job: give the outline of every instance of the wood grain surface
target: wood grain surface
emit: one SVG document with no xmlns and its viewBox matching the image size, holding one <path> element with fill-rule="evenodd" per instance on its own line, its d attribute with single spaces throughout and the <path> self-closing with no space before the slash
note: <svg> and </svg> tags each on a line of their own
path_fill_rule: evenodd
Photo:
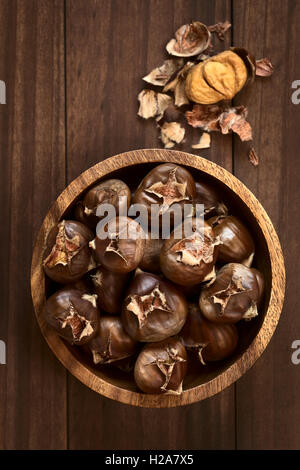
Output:
<svg viewBox="0 0 300 470">
<path fill-rule="evenodd" d="M 15 449 L 67 448 L 76 449 L 160 449 L 300 448 L 299 420 L 300 404 L 297 396 L 300 368 L 291 363 L 291 342 L 300 337 L 297 295 L 299 288 L 298 234 L 297 203 L 300 198 L 297 121 L 300 108 L 291 104 L 291 82 L 300 76 L 297 42 L 300 32 L 300 1 L 216 0 L 0 0 L 0 78 L 7 84 L 7 104 L 0 107 L 1 183 L 1 293 L 0 338 L 7 342 L 7 366 L 0 366 L 0 448 Z M 114 154 L 137 148 L 158 147 L 157 132 L 152 123 L 136 118 L 137 105 L 136 96 L 143 86 L 140 78 L 165 59 L 164 45 L 179 25 L 197 18 L 208 24 L 227 19 L 234 25 L 224 44 L 215 43 L 221 49 L 231 44 L 249 47 L 256 55 L 269 55 L 277 69 L 272 79 L 259 80 L 238 98 L 249 107 L 249 118 L 254 127 L 256 148 L 261 158 L 260 166 L 254 170 L 247 160 L 245 148 L 228 136 L 214 136 L 210 151 L 200 151 L 202 155 L 234 172 L 258 197 L 273 219 L 283 243 L 288 274 L 287 300 L 277 333 L 263 356 L 238 384 L 203 402 L 178 409 L 146 410 L 119 404 L 99 396 L 68 375 L 50 351 L 38 329 L 30 300 L 29 271 L 33 243 L 46 212 L 66 184 L 92 165 Z M 188 145 L 183 145 L 182 150 L 191 151 Z"/>
</svg>

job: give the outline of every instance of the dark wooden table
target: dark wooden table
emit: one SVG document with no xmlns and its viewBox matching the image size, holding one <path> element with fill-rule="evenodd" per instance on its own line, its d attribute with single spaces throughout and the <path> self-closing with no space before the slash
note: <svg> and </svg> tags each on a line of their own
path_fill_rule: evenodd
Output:
<svg viewBox="0 0 300 470">
<path fill-rule="evenodd" d="M 292 82 L 300 77 L 300 1 L 261 0 L 0 0 L 0 79 L 6 83 L 6 105 L 0 105 L 0 138 L 1 158 L 0 191 L 1 262 L 0 267 L 0 338 L 7 344 L 7 365 L 0 365 L 0 449 L 260 449 L 300 448 L 300 367 L 291 363 L 291 343 L 300 337 L 299 293 L 300 289 L 299 211 L 300 195 L 300 134 L 299 129 L 300 107 L 291 103 Z M 262 162 L 257 169 L 248 162 L 244 146 L 232 136 L 213 135 L 211 150 L 200 153 L 235 173 L 256 195 L 269 213 L 278 231 L 284 249 L 288 278 L 285 306 L 279 326 L 267 350 L 253 368 L 233 386 L 211 399 L 179 409 L 145 410 L 119 404 L 97 395 L 68 374 L 48 348 L 37 326 L 30 297 L 29 274 L 33 244 L 42 221 L 51 204 L 66 185 L 84 170 L 109 156 L 132 149 L 158 147 L 157 132 L 152 122 L 145 122 L 137 118 L 137 95 L 144 85 L 141 78 L 165 58 L 164 46 L 178 26 L 196 19 L 210 25 L 227 18 L 233 26 L 224 44 L 214 40 L 219 49 L 233 45 L 246 46 L 257 58 L 269 56 L 277 69 L 271 79 L 259 79 L 235 101 L 247 105 L 255 137 L 254 144 Z M 183 150 L 192 151 L 187 144 Z"/>
</svg>

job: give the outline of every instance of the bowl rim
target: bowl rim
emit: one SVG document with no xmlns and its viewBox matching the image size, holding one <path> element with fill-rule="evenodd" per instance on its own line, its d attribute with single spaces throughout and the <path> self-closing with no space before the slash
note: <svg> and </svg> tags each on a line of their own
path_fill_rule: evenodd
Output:
<svg viewBox="0 0 300 470">
<path fill-rule="evenodd" d="M 199 156 L 176 150 L 156 149 L 141 149 L 122 153 L 106 159 L 87 169 L 69 184 L 58 197 L 48 212 L 39 231 L 33 251 L 31 270 L 31 292 L 36 317 L 42 333 L 52 351 L 69 372 L 91 389 L 104 396 L 126 404 L 151 408 L 172 407 L 186 405 L 203 400 L 218 393 L 239 379 L 246 371 L 250 369 L 266 348 L 277 326 L 282 310 L 285 288 L 285 271 L 283 255 L 278 236 L 272 223 L 264 208 L 249 189 L 235 176 L 217 164 Z M 87 188 L 112 172 L 139 164 L 155 163 L 159 164 L 169 162 L 199 170 L 216 178 L 239 197 L 248 207 L 255 219 L 261 230 L 269 252 L 271 268 L 271 289 L 269 302 L 265 317 L 256 336 L 244 352 L 232 363 L 218 375 L 209 381 L 184 391 L 180 396 L 170 395 L 149 395 L 125 389 L 104 380 L 76 358 L 57 334 L 47 327 L 42 314 L 45 297 L 45 276 L 42 267 L 42 258 L 46 238 L 49 231 L 60 219 L 73 201 Z"/>
</svg>

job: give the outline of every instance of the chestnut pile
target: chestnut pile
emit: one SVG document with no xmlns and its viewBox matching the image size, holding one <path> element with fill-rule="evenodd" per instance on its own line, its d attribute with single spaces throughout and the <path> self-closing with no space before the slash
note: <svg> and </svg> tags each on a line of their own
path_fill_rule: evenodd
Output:
<svg viewBox="0 0 300 470">
<path fill-rule="evenodd" d="M 48 233 L 42 266 L 46 274 L 55 283 L 56 291 L 47 299 L 44 310 L 45 321 L 67 342 L 81 348 L 95 367 L 111 364 L 133 375 L 137 386 L 144 393 L 159 394 L 180 394 L 190 360 L 198 363 L 199 375 L 209 363 L 226 359 L 236 350 L 239 339 L 237 322 L 251 319 L 257 315 L 263 297 L 264 281 L 262 274 L 256 269 L 251 267 L 255 251 L 254 241 L 249 231 L 236 216 L 228 214 L 228 210 L 217 191 L 204 181 L 196 181 L 186 168 L 170 163 L 155 166 L 144 178 L 132 194 L 126 183 L 116 179 L 104 181 L 88 190 L 82 200 L 77 203 L 71 220 L 62 220 Z M 145 209 L 148 223 L 142 223 L 138 216 L 129 217 L 135 204 L 141 204 Z M 150 236 L 153 211 L 153 206 L 157 215 L 157 238 Z M 163 220 L 169 220 L 171 228 L 168 238 L 163 236 Z M 186 217 L 179 223 L 174 214 L 175 203 Z M 107 205 L 115 209 L 115 217 L 109 218 L 105 209 Z M 99 227 L 105 232 L 107 237 L 100 236 Z M 202 214 L 197 208 L 202 207 Z"/>
</svg>

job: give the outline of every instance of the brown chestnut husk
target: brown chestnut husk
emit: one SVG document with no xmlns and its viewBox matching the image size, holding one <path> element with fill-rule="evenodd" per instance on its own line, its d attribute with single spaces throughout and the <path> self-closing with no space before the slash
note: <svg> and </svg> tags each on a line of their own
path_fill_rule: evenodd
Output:
<svg viewBox="0 0 300 470">
<path fill-rule="evenodd" d="M 110 271 L 103 266 L 101 266 L 90 275 L 94 288 L 94 290 L 97 295 L 97 302 L 101 310 L 111 314 L 121 314 L 123 298 L 130 278 L 130 273 L 118 273 Z"/>
<path fill-rule="evenodd" d="M 214 236 L 213 230 L 209 224 L 204 221 L 204 225 L 197 231 L 196 224 L 197 219 L 188 219 L 185 221 L 186 229 L 189 224 L 191 235 L 185 238 L 178 239 L 176 233 L 183 233 L 183 226 L 177 227 L 170 237 L 165 241 L 160 254 L 160 262 L 161 270 L 166 277 L 177 284 L 188 286 L 198 284 L 207 279 L 208 276 L 213 273 L 213 269 L 217 258 L 218 251 L 219 239 Z"/>
<path fill-rule="evenodd" d="M 186 318 L 188 309 L 186 300 L 182 293 L 171 283 L 151 273 L 139 273 L 135 277 L 130 285 L 123 305 L 122 316 L 123 325 L 128 334 L 135 340 L 145 342 L 154 342 L 163 340 L 178 333 L 184 325 Z"/>
<path fill-rule="evenodd" d="M 153 343 L 147 345 L 143 348 L 138 357 L 135 365 L 134 374 L 135 381 L 139 389 L 146 393 L 155 394 L 163 394 L 161 393 L 180 395 L 182 392 L 182 385 L 187 369 L 187 356 L 185 348 L 178 338 L 170 338 L 161 342 Z"/>
<path fill-rule="evenodd" d="M 223 263 L 232 263 L 232 262 L 244 264 L 250 268 L 255 250 L 253 238 L 248 230 L 236 216 L 216 216 L 208 221 L 213 227 L 215 235 L 220 237 L 221 242 L 218 253 L 218 262 Z"/>
<path fill-rule="evenodd" d="M 93 227 L 103 218 L 97 214 L 98 206 L 102 204 L 109 204 L 113 206 L 116 212 L 116 215 L 126 215 L 130 204 L 131 194 L 129 187 L 122 181 L 117 179 L 110 179 L 100 183 L 93 187 L 87 192 L 82 201 L 78 203 L 75 209 L 75 213 L 81 222 Z"/>
<path fill-rule="evenodd" d="M 90 341 L 97 333 L 99 326 L 99 322 L 100 314 L 96 302 L 96 295 L 88 294 L 76 289 L 65 288 L 58 291 L 48 298 L 45 305 L 44 316 L 47 323 L 63 338 L 71 344 L 82 345 Z"/>
<path fill-rule="evenodd" d="M 59 283 L 71 283 L 77 281 L 86 273 L 96 265 L 93 262 L 91 251 L 88 244 L 92 240 L 94 236 L 91 230 L 81 223 L 76 221 L 66 220 L 61 220 L 49 233 L 46 243 L 46 248 L 44 254 L 43 264 L 44 270 L 48 277 Z"/>
<path fill-rule="evenodd" d="M 94 364 L 106 364 L 121 360 L 131 356 L 135 354 L 137 350 L 137 342 L 132 339 L 126 332 L 123 327 L 120 317 L 105 315 L 106 316 L 101 316 L 99 329 L 97 335 L 91 340 L 87 346 L 92 355 Z"/>
<path fill-rule="evenodd" d="M 90 243 L 90 247 L 94 250 L 95 258 L 107 269 L 119 273 L 126 273 L 132 271 L 137 268 L 142 259 L 144 252 L 145 240 L 146 236 L 144 231 L 138 223 L 129 217 L 122 216 L 110 220 L 102 227 L 104 235 L 106 233 L 106 238 L 99 238 L 99 231 L 97 228 L 97 234 L 95 239 Z"/>
<path fill-rule="evenodd" d="M 214 322 L 227 323 L 235 323 L 243 318 L 248 319 L 257 316 L 257 304 L 259 297 L 259 289 L 256 276 L 252 269 L 237 263 L 231 263 L 222 267 L 218 272 L 214 281 L 210 284 L 204 287 L 201 292 L 199 302 L 200 310 L 207 319 Z"/>
<path fill-rule="evenodd" d="M 182 207 L 187 203 L 192 203 L 195 197 L 196 193 L 195 183 L 193 178 L 189 171 L 184 168 L 172 163 L 168 163 L 157 166 L 146 175 L 138 187 L 132 201 L 135 204 L 143 204 L 147 209 L 150 222 L 151 206 L 155 204 L 159 204 L 159 209 L 160 223 L 161 221 L 161 216 L 171 210 L 174 203 L 178 204 Z"/>
<path fill-rule="evenodd" d="M 139 265 L 141 269 L 147 272 L 151 272 L 156 273 L 160 272 L 160 254 L 164 241 L 163 239 L 155 239 L 151 238 L 151 234 L 149 233 L 147 238 L 145 242 L 144 252 L 143 257 Z"/>
<path fill-rule="evenodd" d="M 200 362 L 204 365 L 208 362 L 212 362 L 222 360 L 232 355 L 236 348 L 238 343 L 238 331 L 234 324 L 218 323 L 214 323 L 207 320 L 201 313 L 198 305 L 193 303 L 194 304 L 189 304 L 189 313 L 185 324 L 180 334 L 181 340 L 186 348 L 197 352 Z"/>
</svg>

